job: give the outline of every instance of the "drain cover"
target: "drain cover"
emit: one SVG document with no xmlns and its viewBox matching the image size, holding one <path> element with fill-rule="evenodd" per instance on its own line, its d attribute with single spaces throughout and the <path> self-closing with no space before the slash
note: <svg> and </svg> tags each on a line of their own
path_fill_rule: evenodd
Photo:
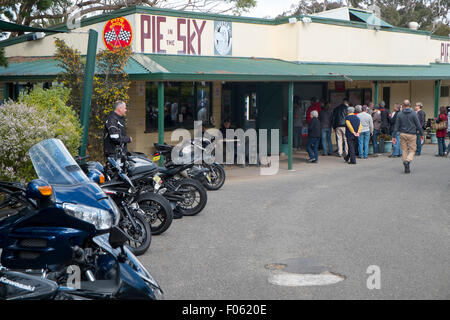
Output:
<svg viewBox="0 0 450 320">
<path fill-rule="evenodd" d="M 306 258 L 298 258 L 296 259 L 289 259 L 281 263 L 268 264 L 264 267 L 272 271 L 268 279 L 269 283 L 282 286 L 317 286 L 334 284 L 344 280 L 346 277 L 331 272 L 324 266 L 314 259 Z"/>
</svg>

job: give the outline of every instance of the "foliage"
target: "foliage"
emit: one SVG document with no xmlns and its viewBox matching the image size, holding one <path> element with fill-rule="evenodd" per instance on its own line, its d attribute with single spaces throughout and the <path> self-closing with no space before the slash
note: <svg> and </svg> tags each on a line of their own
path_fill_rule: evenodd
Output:
<svg viewBox="0 0 450 320">
<path fill-rule="evenodd" d="M 385 142 L 388 141 L 392 141 L 392 137 L 390 135 L 386 134 L 379 134 L 377 138 L 377 141 L 381 141 L 381 139 L 385 141 Z"/>
<path fill-rule="evenodd" d="M 6 67 L 8 66 L 8 62 L 6 56 L 5 58 L 5 53 L 4 48 L 0 48 L 0 67 L 2 66 Z"/>
<path fill-rule="evenodd" d="M 8 101 L 0 107 L 0 149 L 0 180 L 17 181 L 26 182 L 36 178 L 28 153 L 31 146 L 43 140 L 50 138 L 56 138 L 61 139 L 69 151 L 76 154 L 80 143 L 81 132 L 78 121 L 72 110 L 66 104 L 69 90 L 60 88 L 53 88 L 48 90 L 38 89 L 34 89 L 28 94 L 22 95 L 18 102 Z"/>
<path fill-rule="evenodd" d="M 115 101 L 120 100 L 127 102 L 129 101 L 128 91 L 131 83 L 125 70 L 128 60 L 132 53 L 131 47 L 121 48 L 114 51 L 103 50 L 98 53 L 96 59 L 96 74 L 94 78 L 89 128 L 88 152 L 91 159 L 102 160 L 103 156 L 103 151 L 100 147 L 103 143 L 103 132 L 104 122 L 107 116 L 112 110 L 113 105 Z M 72 49 L 63 41 L 59 39 L 55 41 L 57 49 L 56 57 L 64 71 L 58 76 L 58 80 L 66 87 L 71 88 L 71 94 L 69 101 L 78 115 L 80 114 L 83 90 L 85 63 L 82 58 L 80 52 Z"/>
</svg>

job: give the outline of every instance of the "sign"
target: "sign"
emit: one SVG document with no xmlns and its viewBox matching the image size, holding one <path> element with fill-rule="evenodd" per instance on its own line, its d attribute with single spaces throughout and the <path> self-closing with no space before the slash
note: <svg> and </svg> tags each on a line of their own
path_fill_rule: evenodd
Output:
<svg viewBox="0 0 450 320">
<path fill-rule="evenodd" d="M 215 55 L 219 55 L 223 56 L 232 54 L 232 26 L 231 22 L 225 22 L 215 21 L 214 30 L 214 47 Z"/>
<path fill-rule="evenodd" d="M 107 49 L 112 51 L 118 48 L 124 47 L 128 47 L 131 43 L 133 35 L 132 28 L 130 24 L 127 19 L 121 17 L 119 18 L 115 18 L 108 21 L 105 25 L 103 32 L 103 40 L 105 45 Z"/>
<path fill-rule="evenodd" d="M 441 50 L 440 61 L 443 63 L 449 63 L 450 61 L 450 43 L 448 42 L 442 42 L 441 45 Z"/>
<path fill-rule="evenodd" d="M 206 20 L 179 18 L 160 16 L 143 15 L 140 16 L 141 42 L 141 52 L 146 53 L 175 54 L 202 55 L 202 50 L 205 46 L 205 31 L 207 24 Z M 213 25 L 210 21 L 209 25 Z"/>
</svg>

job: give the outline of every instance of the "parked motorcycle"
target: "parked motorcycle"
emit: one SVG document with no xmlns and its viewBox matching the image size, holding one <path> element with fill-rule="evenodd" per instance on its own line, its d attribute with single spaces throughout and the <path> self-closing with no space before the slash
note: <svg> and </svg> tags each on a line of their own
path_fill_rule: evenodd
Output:
<svg viewBox="0 0 450 320">
<path fill-rule="evenodd" d="M 33 180 L 25 187 L 18 184 L 0 183 L 0 192 L 5 195 L 0 200 L 0 245 L 2 249 L 0 271 L 0 299 L 159 299 L 163 297 L 162 290 L 150 274 L 125 245 L 130 237 L 117 227 L 120 217 L 120 211 L 111 199 L 95 184 L 90 182 L 59 139 L 47 139 L 30 148 L 30 156 L 37 174 L 41 179 Z"/>
</svg>

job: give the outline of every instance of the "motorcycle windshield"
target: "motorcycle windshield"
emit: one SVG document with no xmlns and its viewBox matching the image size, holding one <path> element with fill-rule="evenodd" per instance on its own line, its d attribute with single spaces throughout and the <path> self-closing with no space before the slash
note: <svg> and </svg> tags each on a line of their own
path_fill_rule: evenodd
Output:
<svg viewBox="0 0 450 320">
<path fill-rule="evenodd" d="M 34 168 L 39 178 L 45 180 L 50 184 L 58 184 L 67 185 L 83 183 L 89 183 L 89 179 L 83 172 L 60 139 L 48 139 L 43 141 L 42 141 L 30 148 L 29 153 Z"/>
</svg>

